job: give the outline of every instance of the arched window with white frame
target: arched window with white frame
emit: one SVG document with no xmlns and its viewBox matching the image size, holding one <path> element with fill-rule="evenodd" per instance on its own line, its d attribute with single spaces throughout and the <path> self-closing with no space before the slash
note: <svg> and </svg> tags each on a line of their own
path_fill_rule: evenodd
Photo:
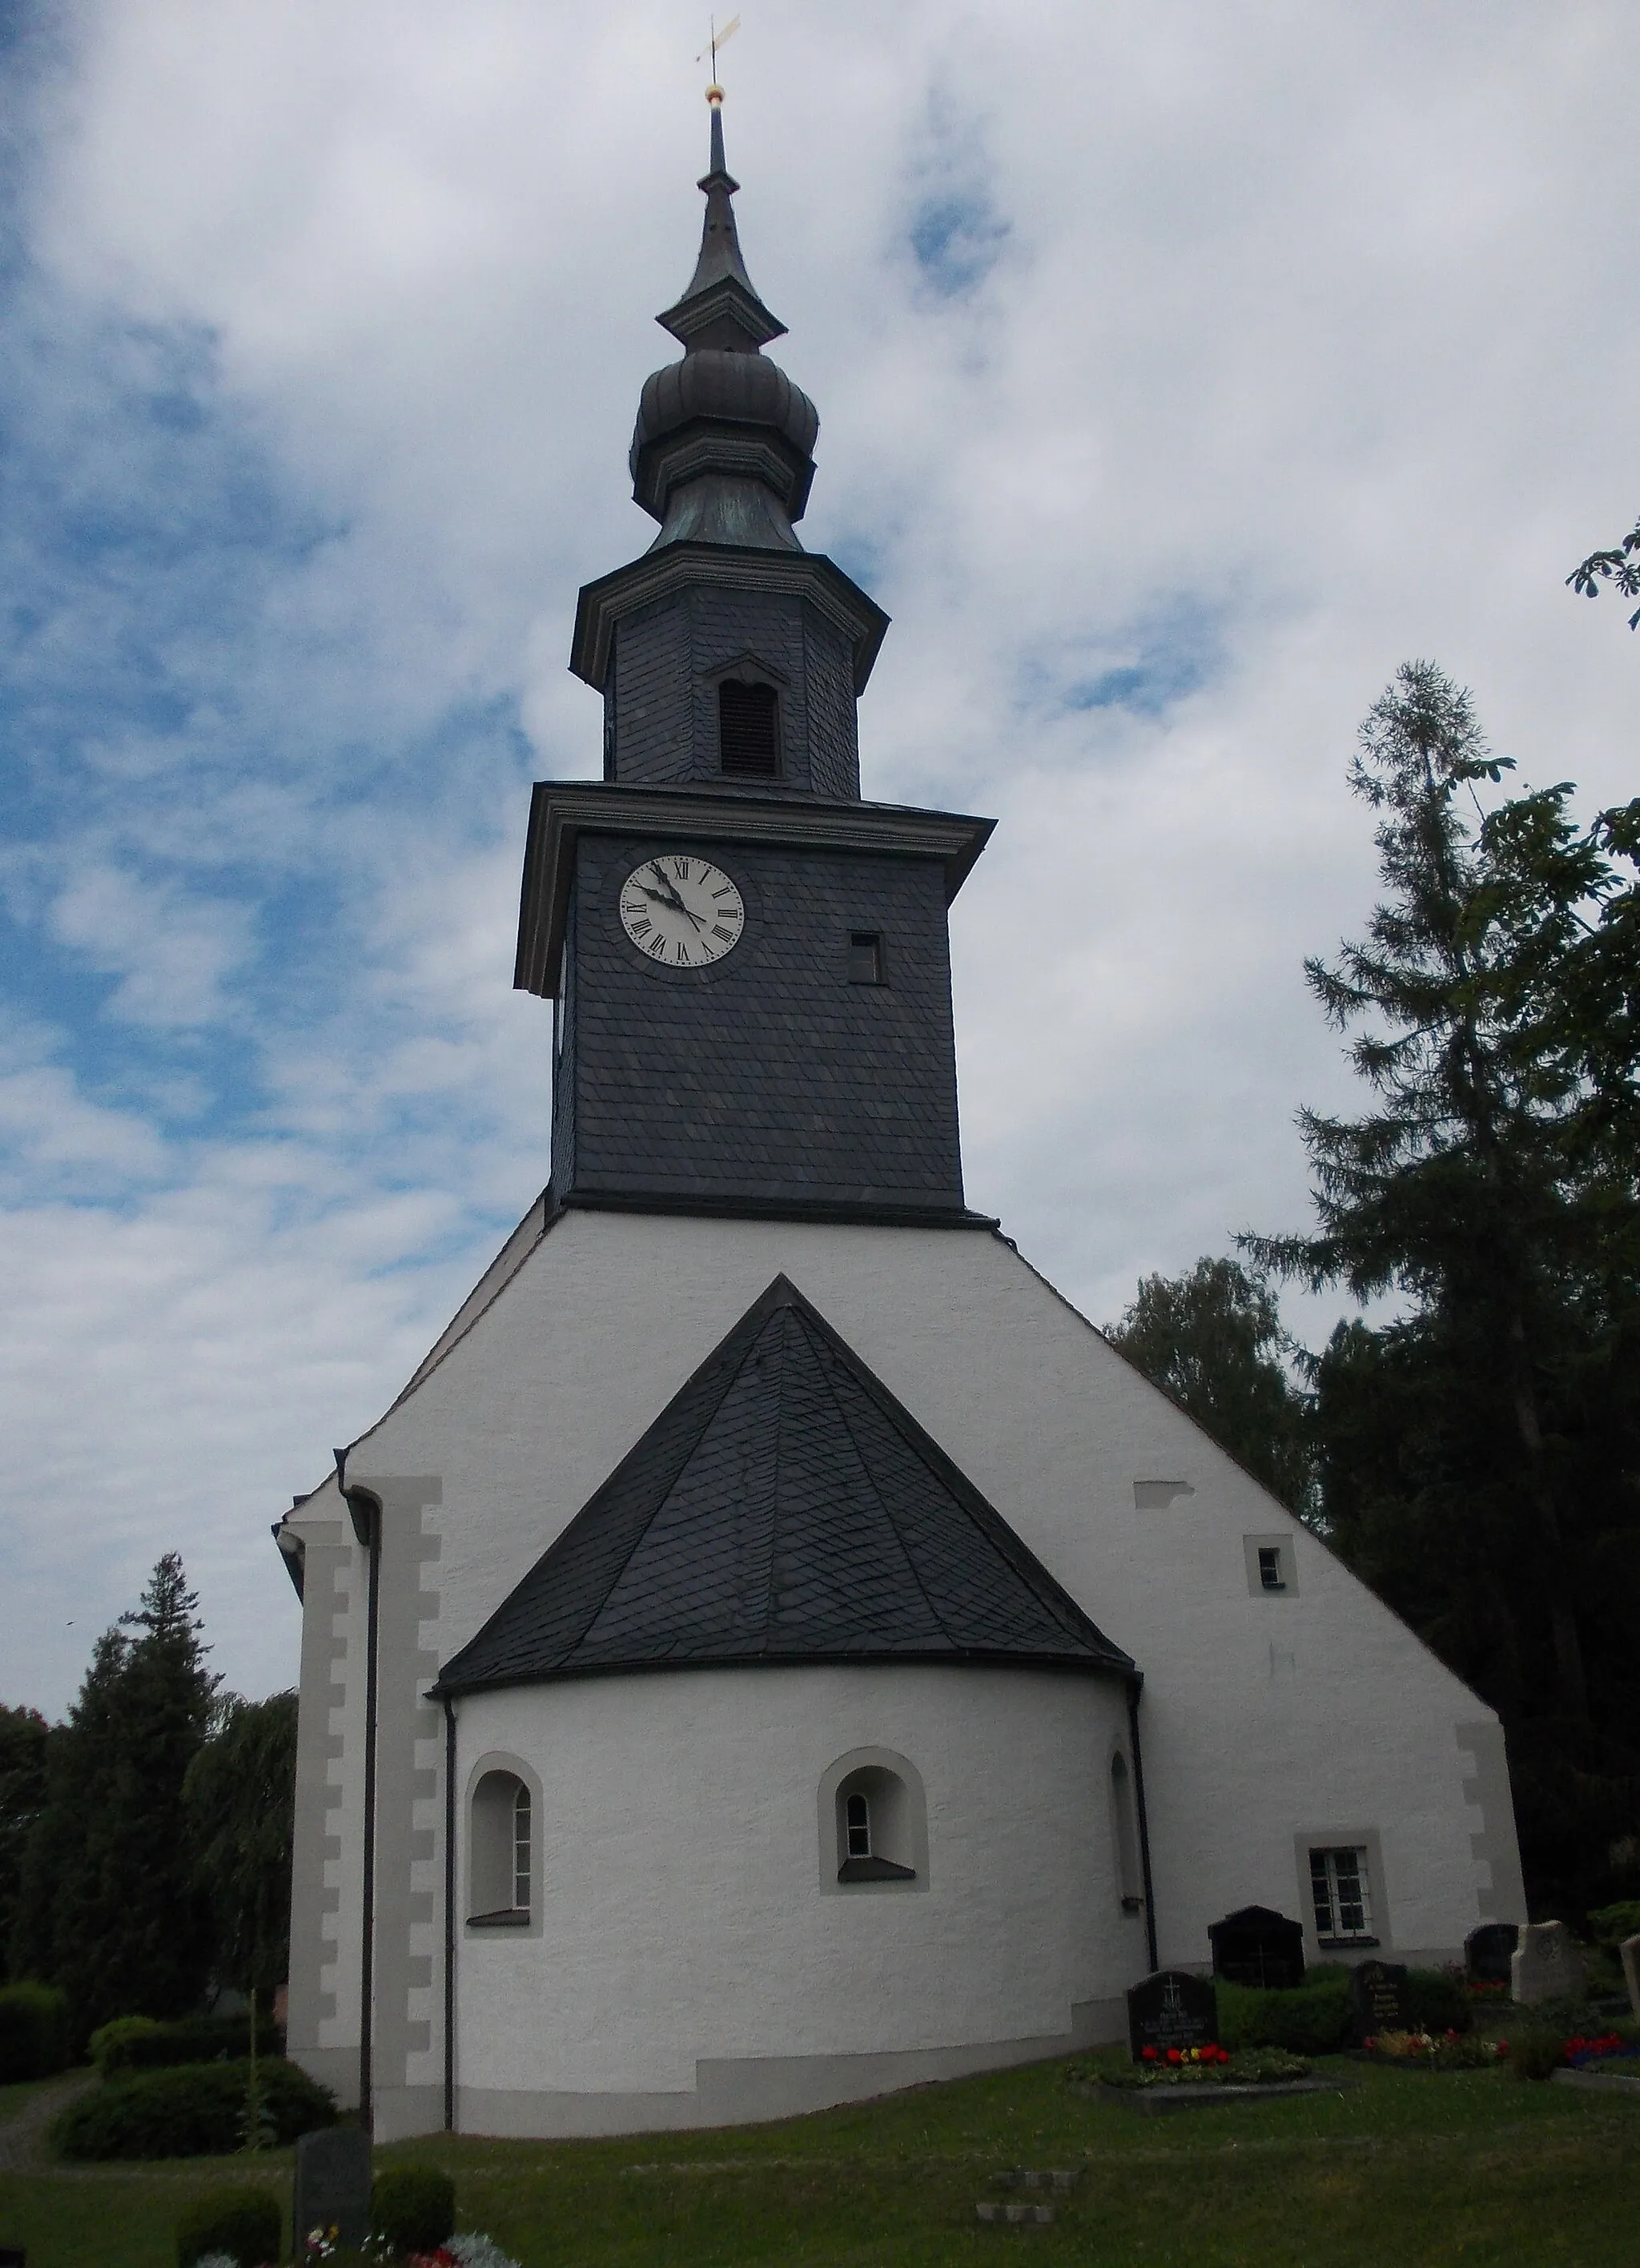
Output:
<svg viewBox="0 0 1640 2268">
<path fill-rule="evenodd" d="M 469 1927 L 526 1927 L 531 1924 L 535 1877 L 534 1804 L 530 1786 L 515 1771 L 497 1767 L 482 1771 L 474 1784 L 470 1798 L 467 1859 L 467 1919 Z"/>
</svg>

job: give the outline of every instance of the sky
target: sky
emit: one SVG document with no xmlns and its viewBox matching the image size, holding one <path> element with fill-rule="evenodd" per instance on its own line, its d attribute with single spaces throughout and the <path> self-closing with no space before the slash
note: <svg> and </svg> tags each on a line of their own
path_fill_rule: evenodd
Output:
<svg viewBox="0 0 1640 2268">
<path fill-rule="evenodd" d="M 692 272 L 706 152 L 704 15 L 673 0 L 75 0 L 0 1 L 0 1699 L 63 1711 L 99 1631 L 132 1604 L 161 1551 L 181 1550 L 225 1684 L 256 1696 L 295 1681 L 298 1615 L 268 1529 L 390 1401 L 548 1173 L 549 1012 L 510 982 L 529 783 L 599 770 L 599 702 L 566 672 L 576 591 L 648 544 L 624 461 L 642 379 L 677 350 L 651 323 Z M 1298 1107 L 1350 1108 L 1351 1080 L 1301 972 L 1361 925 L 1374 894 L 1371 821 L 1345 781 L 1357 722 L 1402 659 L 1426 655 L 1472 688 L 1492 743 L 1533 784 L 1574 779 L 1585 813 L 1632 793 L 1640 648 L 1616 600 L 1576 600 L 1563 578 L 1640 510 L 1633 403 L 1640 274 L 1626 174 L 1640 13 L 1622 0 L 750 0 L 720 66 L 744 255 L 789 334 L 772 352 L 820 409 L 820 468 L 802 538 L 864 583 L 894 620 L 860 717 L 866 795 L 993 814 L 999 829 L 952 912 L 967 1190 L 1095 1322 L 1118 1317 L 1140 1278 L 1307 1217 Z M 1319 1344 L 1342 1298 L 1291 1302 L 1293 1328 Z"/>
</svg>

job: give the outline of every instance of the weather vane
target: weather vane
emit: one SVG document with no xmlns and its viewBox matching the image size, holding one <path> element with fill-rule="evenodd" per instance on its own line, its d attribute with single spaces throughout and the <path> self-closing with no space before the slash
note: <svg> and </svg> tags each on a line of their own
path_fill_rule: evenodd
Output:
<svg viewBox="0 0 1640 2268">
<path fill-rule="evenodd" d="M 715 18 L 709 18 L 710 34 L 708 49 L 702 49 L 696 58 L 696 63 L 710 58 L 711 83 L 707 91 L 707 99 L 710 103 L 721 104 L 724 92 L 717 82 L 717 52 L 732 38 L 740 26 L 741 18 L 737 12 L 721 30 L 716 26 Z"/>
</svg>

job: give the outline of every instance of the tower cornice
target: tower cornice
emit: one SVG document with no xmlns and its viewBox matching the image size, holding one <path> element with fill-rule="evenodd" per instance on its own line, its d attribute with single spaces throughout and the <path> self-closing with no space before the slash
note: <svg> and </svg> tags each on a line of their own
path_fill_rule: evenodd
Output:
<svg viewBox="0 0 1640 2268">
<path fill-rule="evenodd" d="M 600 692 L 607 681 L 614 628 L 621 617 L 691 585 L 713 585 L 737 592 L 754 591 L 805 597 L 832 620 L 850 643 L 855 696 L 864 691 L 890 621 L 886 613 L 827 556 L 755 547 L 683 541 L 668 544 L 582 587 L 577 603 L 570 666 L 575 674 Z"/>
<path fill-rule="evenodd" d="M 646 789 L 586 781 L 546 781 L 533 787 L 522 888 L 514 987 L 548 998 L 555 990 L 577 841 L 585 834 L 910 856 L 936 859 L 943 865 L 946 903 L 955 897 L 997 824 L 988 818 L 886 805 L 855 803 L 743 790 Z"/>
</svg>

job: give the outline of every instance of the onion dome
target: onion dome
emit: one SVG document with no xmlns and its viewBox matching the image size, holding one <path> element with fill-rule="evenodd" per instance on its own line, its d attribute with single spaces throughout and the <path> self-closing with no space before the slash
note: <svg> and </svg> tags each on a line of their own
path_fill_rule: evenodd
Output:
<svg viewBox="0 0 1640 2268">
<path fill-rule="evenodd" d="M 820 423 L 813 401 L 760 351 L 785 328 L 762 303 L 743 265 L 731 199 L 739 188 L 724 164 L 720 88 L 709 90 L 711 117 L 710 169 L 698 184 L 707 199 L 701 251 L 693 279 L 679 301 L 656 320 L 685 346 L 684 358 L 653 373 L 643 387 L 629 458 L 636 500 L 663 525 L 653 549 L 683 541 L 800 549 L 791 523 L 802 517 L 813 473 L 813 451 Z"/>
</svg>

